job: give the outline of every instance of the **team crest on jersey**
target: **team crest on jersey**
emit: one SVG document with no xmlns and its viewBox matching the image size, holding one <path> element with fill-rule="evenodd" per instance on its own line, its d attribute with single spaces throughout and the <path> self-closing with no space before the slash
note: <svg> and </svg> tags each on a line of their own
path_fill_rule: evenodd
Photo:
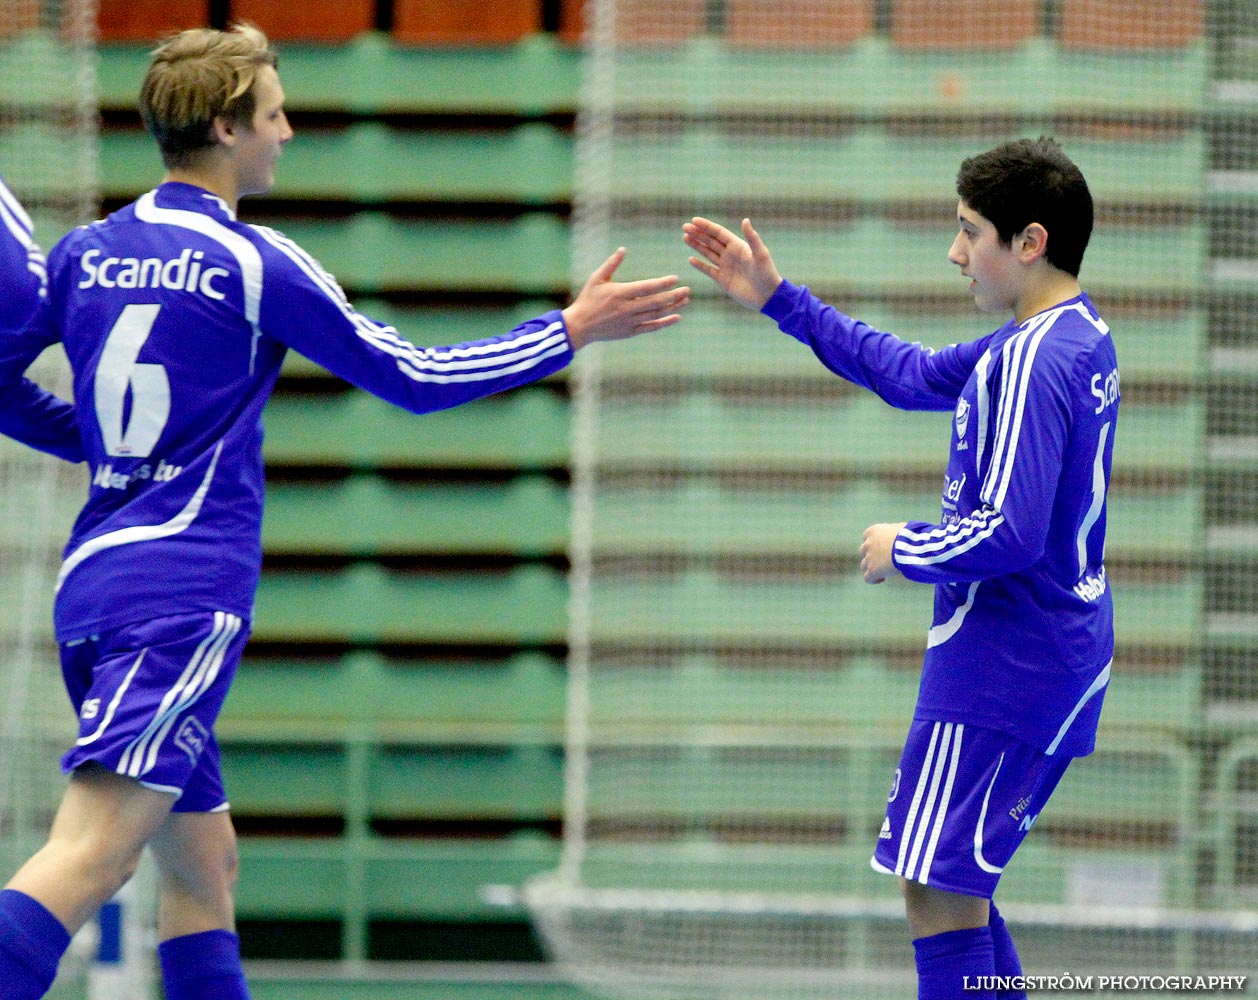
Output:
<svg viewBox="0 0 1258 1000">
<path fill-rule="evenodd" d="M 956 411 L 955 420 L 957 435 L 958 439 L 964 439 L 967 430 L 971 407 L 967 399 L 962 397 L 959 401 Z"/>
</svg>

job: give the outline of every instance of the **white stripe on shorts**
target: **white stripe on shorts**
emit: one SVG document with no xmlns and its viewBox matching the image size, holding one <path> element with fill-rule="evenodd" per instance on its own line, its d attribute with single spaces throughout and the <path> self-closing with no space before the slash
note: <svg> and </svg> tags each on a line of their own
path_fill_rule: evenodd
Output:
<svg viewBox="0 0 1258 1000">
<path fill-rule="evenodd" d="M 198 647 L 189 663 L 176 683 L 167 691 L 155 715 L 143 732 L 125 750 L 117 767 L 118 773 L 138 778 L 149 771 L 155 765 L 158 752 L 180 712 L 194 703 L 213 685 L 224 658 L 227 647 L 241 628 L 242 620 L 237 616 L 222 612 L 215 612 L 213 629 L 210 634 Z"/>
<path fill-rule="evenodd" d="M 933 727 L 930 742 L 903 830 L 895 873 L 913 881 L 927 882 L 936 847 L 945 823 L 959 761 L 964 724 L 936 722 Z"/>
</svg>

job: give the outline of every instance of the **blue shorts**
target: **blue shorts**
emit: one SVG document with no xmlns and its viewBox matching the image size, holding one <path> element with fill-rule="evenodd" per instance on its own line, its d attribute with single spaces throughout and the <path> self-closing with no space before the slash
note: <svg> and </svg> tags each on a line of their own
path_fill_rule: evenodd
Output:
<svg viewBox="0 0 1258 1000">
<path fill-rule="evenodd" d="M 249 630 L 242 618 L 221 611 L 178 615 L 127 625 L 84 639 L 61 643 L 62 672 L 67 691 L 79 718 L 79 739 L 61 761 L 66 774 L 90 760 L 134 779 L 147 787 L 177 796 L 173 812 L 217 812 L 227 808 L 213 727 L 235 673 Z"/>
<path fill-rule="evenodd" d="M 947 891 L 991 899 L 1004 868 L 1026 836 L 1072 759 L 1049 755 L 1002 732 L 965 724 L 914 720 L 889 795 L 887 812 L 871 864 L 875 869 Z"/>
</svg>

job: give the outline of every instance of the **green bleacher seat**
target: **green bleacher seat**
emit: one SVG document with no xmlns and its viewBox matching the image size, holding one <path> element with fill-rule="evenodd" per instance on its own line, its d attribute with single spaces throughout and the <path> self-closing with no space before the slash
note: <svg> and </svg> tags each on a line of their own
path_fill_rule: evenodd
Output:
<svg viewBox="0 0 1258 1000">
<path fill-rule="evenodd" d="M 1097 113 L 1102 114 L 1151 112 L 1162 115 L 1175 113 L 1194 114 L 1207 104 L 1210 81 L 1210 44 L 1204 37 L 1177 48 L 1128 49 L 1118 58 L 1111 52 L 1082 51 L 1062 47 L 1053 53 L 1053 73 L 1051 89 L 1058 109 L 1075 114 Z"/>
<path fill-rule="evenodd" d="M 270 483 L 263 525 L 263 547 L 267 553 L 328 554 L 363 556 L 420 553 L 499 553 L 520 556 L 548 556 L 565 550 L 568 536 L 568 508 L 565 488 L 545 476 L 524 476 L 507 483 L 420 485 L 393 482 L 369 475 L 357 475 L 335 483 Z"/>
<path fill-rule="evenodd" d="M 1152 130 L 1109 138 L 1063 133 L 1059 138 L 1084 175 L 1095 200 L 1126 205 L 1165 202 L 1188 205 L 1199 205 L 1206 189 L 1206 173 L 1210 162 L 1207 134 L 1205 128 L 1169 128 L 1162 131 Z"/>
<path fill-rule="evenodd" d="M 1142 381 L 1193 385 L 1206 374 L 1208 363 L 1207 347 L 1209 318 L 1205 310 L 1197 308 L 1175 309 L 1164 315 L 1145 316 L 1120 309 L 1112 310 L 1099 306 L 1111 328 L 1119 360 L 1119 366 L 1124 386 Z"/>
<path fill-rule="evenodd" d="M 1196 111 L 1206 95 L 1210 52 L 1203 39 L 1180 48 L 1149 51 L 1131 50 L 1118 60 L 1109 55 L 1063 49 L 1052 39 L 1036 35 L 1013 47 L 984 52 L 979 61 L 968 51 L 898 51 L 886 36 L 871 34 L 846 48 L 809 53 L 747 50 L 725 45 L 716 37 L 697 37 L 681 47 L 659 51 L 623 52 L 617 62 L 617 109 L 661 108 L 698 114 L 708 111 L 763 112 L 785 108 L 796 115 L 810 111 L 900 115 L 975 113 L 1047 118 L 1055 114 Z"/>
<path fill-rule="evenodd" d="M 523 905 L 486 901 L 486 889 L 497 886 L 517 887 L 542 871 L 553 869 L 559 858 L 559 842 L 542 835 L 517 834 L 508 838 L 408 842 L 395 840 L 374 843 L 366 849 L 366 894 L 373 917 L 422 917 L 448 919 L 486 919 L 523 918 L 527 915 Z"/>
<path fill-rule="evenodd" d="M 506 571 L 395 573 L 364 563 L 341 571 L 265 572 L 258 594 L 253 632 L 254 642 L 409 643 L 533 645 L 562 643 L 566 626 L 566 585 L 562 573 L 542 565 L 526 565 Z"/>
<path fill-rule="evenodd" d="M 338 918 L 345 912 L 352 884 L 351 873 L 355 853 L 349 846 L 337 840 L 323 838 L 315 839 L 241 837 L 240 844 L 242 876 L 238 885 L 236 903 L 239 917 L 246 920 L 268 917 L 290 920 L 319 917 Z"/>
<path fill-rule="evenodd" d="M 873 200 L 942 200 L 953 190 L 958 164 L 970 155 L 1022 134 L 1023 130 L 1009 126 L 1003 132 L 955 137 L 870 126 L 831 127 L 836 134 L 813 134 L 805 124 L 797 134 L 758 137 L 752 143 L 744 132 L 699 124 L 678 133 L 632 136 L 635 155 L 614 158 L 610 188 L 619 198 L 648 197 L 735 201 L 754 206 L 759 201 L 849 199 L 863 203 Z M 1069 139 L 1068 149 L 1084 171 L 1096 200 L 1125 203 L 1198 202 L 1202 193 L 1207 162 L 1204 131 L 1190 130 L 1143 140 Z"/>
<path fill-rule="evenodd" d="M 1115 658 L 1102 716 L 1102 727 L 1105 732 L 1114 732 L 1121 728 L 1170 730 L 1186 733 L 1199 731 L 1204 721 L 1204 668 L 1200 662 L 1191 658 L 1183 662 L 1145 664 L 1140 662 L 1137 655 L 1128 655 L 1121 650 Z M 1119 592 L 1120 611 L 1124 595 Z"/>
<path fill-rule="evenodd" d="M 685 642 L 756 646 L 796 642 L 800 648 L 839 646 L 858 649 L 877 648 L 881 645 L 907 650 L 921 649 L 930 619 L 930 588 L 902 584 L 874 589 L 864 584 L 855 571 L 826 578 L 731 579 L 709 571 L 697 570 L 678 576 L 640 575 L 595 581 L 591 598 L 594 627 L 601 639 L 611 642 Z M 1114 591 L 1121 594 L 1114 625 L 1118 644 L 1131 647 L 1189 647 L 1200 633 L 1204 586 L 1200 574 L 1187 572 L 1160 583 L 1128 583 L 1111 570 Z"/>
<path fill-rule="evenodd" d="M 703 569 L 676 576 L 628 575 L 594 581 L 591 597 L 592 627 L 602 642 L 619 643 L 717 644 L 751 647 L 794 645 L 801 649 L 842 647 L 866 649 L 884 646 L 921 650 L 930 620 L 931 588 L 902 585 L 874 588 L 864 585 L 855 569 L 823 578 L 730 578 Z"/>
<path fill-rule="evenodd" d="M 426 747 L 404 746 L 380 748 L 371 761 L 368 788 L 368 807 L 374 820 L 418 818 L 526 821 L 551 821 L 561 814 L 562 786 L 562 754 L 558 746 L 517 744 L 511 745 L 441 745 Z"/>
<path fill-rule="evenodd" d="M 894 488 L 867 479 L 804 490 L 784 483 L 780 486 L 722 486 L 713 481 L 700 479 L 660 486 L 603 488 L 594 514 L 594 549 L 602 554 L 665 553 L 851 557 L 855 541 L 868 524 L 889 520 L 938 520 L 940 499 L 934 487 L 914 489 Z M 1121 483 L 1108 497 L 1107 552 L 1111 560 L 1133 558 L 1169 561 L 1184 559 L 1198 552 L 1202 497 L 1199 489 L 1190 487 L 1144 492 Z"/>
<path fill-rule="evenodd" d="M 545 296 L 566 294 L 569 283 L 569 243 L 566 223 L 552 214 L 537 212 L 506 220 L 406 219 L 370 211 L 338 219 L 270 218 L 245 211 L 243 221 L 273 226 L 312 255 L 347 289 L 360 294 L 385 291 L 478 292 L 512 291 Z"/>
<path fill-rule="evenodd" d="M 161 183 L 164 173 L 159 154 L 150 136 L 139 128 L 111 128 L 102 130 L 99 148 L 101 179 L 101 193 L 106 197 L 129 200 Z"/>
<path fill-rule="evenodd" d="M 745 384 L 767 381 L 806 381 L 832 383 L 838 378 L 821 364 L 811 350 L 781 332 L 767 318 L 707 297 L 688 308 L 679 324 L 655 335 L 634 338 L 588 356 L 605 378 L 641 380 L 720 379 Z M 693 292 L 702 288 L 688 277 Z M 974 337 L 983 331 L 979 326 L 969 334 Z"/>
<path fill-rule="evenodd" d="M 5 182 L 14 190 L 21 191 L 28 204 L 46 200 L 66 200 L 68 192 L 76 191 L 77 179 L 66 172 L 56 169 L 55 165 L 77 163 L 95 147 L 87 135 L 75 136 L 63 127 L 29 121 L 0 128 L 0 161 L 4 166 Z M 0 41 L 0 54 L 4 45 Z"/>
<path fill-rule="evenodd" d="M 619 197 L 689 198 L 696 204 L 717 199 L 754 206 L 759 202 L 797 199 L 812 202 L 840 199 L 864 203 L 880 200 L 945 200 L 953 189 L 958 164 L 966 157 L 1021 134 L 1021 129 L 959 138 L 865 126 L 834 127 L 836 134 L 813 134 L 805 124 L 797 134 L 757 137 L 753 143 L 744 132 L 699 125 L 677 132 L 632 137 L 634 155 L 613 158 L 610 188 Z M 1109 144 L 1095 185 L 1087 174 L 1097 200 L 1166 201 L 1199 197 L 1204 174 L 1204 137 L 1192 132 L 1180 142 Z M 1131 157 L 1125 170 L 1110 164 L 1116 152 Z M 1097 157 L 1103 150 L 1094 141 L 1085 152 Z"/>
<path fill-rule="evenodd" d="M 1199 572 L 1166 573 L 1160 582 L 1126 581 L 1120 571 L 1111 570 L 1109 576 L 1115 595 L 1115 638 L 1119 647 L 1174 647 L 1185 649 L 1193 647 L 1201 635 L 1205 593 L 1204 580 Z"/>
<path fill-rule="evenodd" d="M 576 107 L 581 52 L 543 31 L 527 36 L 511 46 L 430 48 L 397 44 L 382 32 L 368 32 L 343 45 L 278 44 L 287 109 L 316 110 L 373 114 L 407 113 L 468 115 L 497 114 L 532 116 L 572 113 Z M 117 44 L 100 46 L 98 84 L 102 107 L 134 109 L 140 82 L 148 62 L 148 45 Z"/>
<path fill-rule="evenodd" d="M 697 391 L 688 396 L 648 402 L 604 400 L 598 431 L 599 462 L 606 468 L 686 467 L 713 470 L 753 467 L 766 471 L 804 469 L 859 473 L 943 473 L 946 413 L 896 411 L 868 392 L 810 402 L 787 399 L 748 402 L 724 399 L 717 394 Z M 1198 466 L 1204 419 L 1204 402 L 1191 398 L 1185 402 L 1162 406 L 1129 404 L 1121 411 L 1115 456 L 1115 472 L 1162 470 L 1182 474 Z"/>
<path fill-rule="evenodd" d="M 554 867 L 558 859 L 558 843 L 545 837 L 519 836 L 489 840 L 368 839 L 354 842 L 337 839 L 254 838 L 241 841 L 242 874 L 236 903 L 242 919 L 345 916 L 352 898 L 362 899 L 373 916 L 402 916 L 426 918 L 494 918 L 524 915 L 521 907 L 490 906 L 481 895 L 483 886 L 521 884 L 529 877 Z"/>
<path fill-rule="evenodd" d="M 533 823 L 557 817 L 562 793 L 561 755 L 557 747 L 545 745 L 451 744 L 421 745 L 417 740 L 398 747 L 371 745 L 360 739 L 357 745 L 230 743 L 223 748 L 224 777 L 230 790 L 233 812 L 241 816 L 341 817 L 356 811 L 369 820 L 505 820 Z"/>
<path fill-rule="evenodd" d="M 450 660 L 385 658 L 375 652 L 359 652 L 331 659 L 279 659 L 247 657 L 239 670 L 217 730 L 225 743 L 271 739 L 281 743 L 314 732 L 329 739 L 348 740 L 365 733 L 392 741 L 501 743 L 555 741 L 563 726 L 565 675 L 563 663 L 537 651 L 515 653 L 503 659 L 455 658 Z"/>
<path fill-rule="evenodd" d="M 1106 554 L 1110 560 L 1137 558 L 1155 563 L 1193 559 L 1200 552 L 1202 543 L 1203 497 L 1200 487 L 1188 486 L 1143 491 L 1121 483 L 1112 487 L 1107 498 L 1106 531 Z"/>
<path fill-rule="evenodd" d="M 832 845 L 848 833 L 864 842 L 868 851 L 886 804 L 874 790 L 887 788 L 899 755 L 888 739 L 873 747 L 835 739 L 833 731 L 816 742 L 745 743 L 718 734 L 704 746 L 628 741 L 602 744 L 594 732 L 591 748 L 588 814 L 590 824 L 660 826 L 694 830 L 694 856 L 702 865 L 705 826 L 735 826 L 749 831 L 749 841 L 760 832 L 769 843 L 778 838 L 790 843 L 793 824 L 804 830 L 824 828 Z M 758 881 L 778 875 L 771 861 L 758 871 L 730 866 L 724 858 L 712 858 L 711 875 L 732 888 L 767 888 Z M 834 852 L 834 845 L 819 852 L 799 851 L 804 855 Z M 689 879 L 703 878 L 703 871 L 691 871 Z M 791 847 L 783 845 L 784 860 L 791 857 Z"/>
<path fill-rule="evenodd" d="M 324 741 L 285 745 L 269 742 L 235 743 L 223 747 L 223 771 L 233 810 L 237 815 L 342 817 L 347 811 L 350 799 L 349 785 L 350 781 L 349 759 L 343 746 Z"/>
<path fill-rule="evenodd" d="M 722 837 L 717 833 L 705 837 L 697 828 L 680 841 L 653 842 L 646 845 L 597 842 L 588 845 L 582 860 L 582 881 L 593 888 L 634 886 L 646 889 L 752 892 L 762 891 L 779 895 L 804 886 L 808 893 L 846 895 L 868 900 L 886 900 L 896 883 L 871 868 L 869 860 L 883 813 L 876 796 L 864 796 L 879 808 L 871 829 L 849 828 L 847 840 L 839 841 L 835 828 L 851 816 L 835 817 L 839 821 L 825 828 L 823 843 L 740 843 L 738 838 Z M 870 777 L 879 789 L 885 785 L 896 764 L 893 756 L 887 769 L 874 776 L 865 768 L 859 768 L 860 777 Z M 826 933 L 836 935 L 836 928 L 826 920 Z M 805 837 L 811 828 L 802 826 Z"/>
<path fill-rule="evenodd" d="M 710 111 L 764 113 L 786 108 L 794 115 L 811 112 L 872 114 L 973 111 L 998 108 L 1005 113 L 1047 113 L 1053 105 L 1042 76 L 1046 46 L 1037 38 L 1014 50 L 988 53 L 976 64 L 969 54 L 914 53 L 909 58 L 895 50 L 885 36 L 869 34 L 846 47 L 808 52 L 756 49 L 724 44 L 719 37 L 697 37 L 676 49 L 622 53 L 617 62 L 616 108 L 627 111 L 652 107 L 699 114 Z"/>
<path fill-rule="evenodd" d="M 416 416 L 360 391 L 317 395 L 278 394 L 269 401 L 264 417 L 266 432 L 264 454 L 269 464 L 371 469 L 384 466 L 418 468 L 542 469 L 563 467 L 568 462 L 568 410 L 566 402 L 543 387 L 518 389 L 448 410 Z"/>
<path fill-rule="evenodd" d="M 344 127 L 300 129 L 285 150 L 277 172 L 274 197 L 317 200 L 343 200 L 366 204 L 384 201 L 547 203 L 566 202 L 571 198 L 572 140 L 562 129 L 545 123 L 528 122 L 507 128 L 464 130 L 394 127 L 369 120 Z"/>
<path fill-rule="evenodd" d="M 627 653 L 623 662 L 600 662 L 589 678 L 591 726 L 597 731 L 602 725 L 626 733 L 679 734 L 700 728 L 715 734 L 728 727 L 771 743 L 805 746 L 826 742 L 834 733 L 884 729 L 898 734 L 911 716 L 920 677 L 916 665 L 910 669 L 894 666 L 876 656 L 839 657 L 826 655 L 811 661 L 769 654 L 751 654 L 728 661 L 700 654 L 671 658 L 631 657 Z"/>
<path fill-rule="evenodd" d="M 1030 906 L 1059 905 L 1085 906 L 1120 905 L 1125 901 L 1116 891 L 1148 905 L 1192 906 L 1196 881 L 1190 850 L 1182 843 L 1159 846 L 1120 838 L 1110 845 L 1079 846 L 1055 843 L 1047 827 L 1054 800 L 1043 815 L 1044 829 L 1038 827 L 1023 843 L 1002 877 L 999 890 L 1001 909 L 1012 922 L 1018 920 L 1018 904 Z M 1070 771 L 1063 780 L 1063 788 L 1072 780 Z"/>
<path fill-rule="evenodd" d="M 642 402 L 605 399 L 601 409 L 597 445 L 600 464 L 606 468 L 695 467 L 700 470 L 757 468 L 766 471 L 805 468 L 832 471 L 870 472 L 884 467 L 901 471 L 942 471 L 941 442 L 945 440 L 947 415 L 896 411 L 868 393 L 855 394 L 813 402 L 770 397 L 752 402 L 724 399 L 714 393 L 696 391 L 689 395 Z"/>
<path fill-rule="evenodd" d="M 1204 465 L 1201 443 L 1205 438 L 1205 401 L 1191 395 L 1183 402 L 1166 405 L 1127 404 L 1121 407 L 1115 443 L 1114 473 L 1161 473 L 1178 479 Z"/>
<path fill-rule="evenodd" d="M 1138 828 L 1165 825 L 1178 841 L 1192 839 L 1199 827 L 1195 795 L 1200 786 L 1197 759 L 1188 748 L 1164 735 L 1154 742 L 1140 738 L 1126 744 L 1101 736 L 1095 754 L 1074 762 L 1041 819 L 1047 828 L 1087 825 L 1103 817 L 1109 824 L 1129 824 Z"/>
<path fill-rule="evenodd" d="M 0 553 L 35 552 L 39 546 L 47 546 L 50 552 L 58 553 L 68 538 L 74 521 L 86 497 L 89 478 L 86 465 L 80 466 L 83 488 L 81 493 L 61 488 L 41 491 L 47 484 L 38 482 L 38 474 L 30 471 L 30 491 L 21 491 L 14 486 L 19 473 L 14 469 L 8 488 L 0 492 Z M 29 462 L 32 457 L 25 447 L 7 438 L 0 438 L 0 462 L 9 462 L 19 459 Z M 42 503 L 37 515 L 33 515 L 31 505 L 36 502 Z M 11 579 L 20 575 L 11 571 L 2 576 Z"/>
<path fill-rule="evenodd" d="M 661 486 L 617 489 L 610 484 L 603 486 L 593 515 L 593 548 L 600 555 L 650 553 L 827 557 L 853 559 L 863 529 L 876 521 L 938 518 L 940 499 L 937 491 L 888 487 L 868 480 L 803 489 L 796 486 L 722 486 L 716 481 L 698 479 Z"/>
</svg>

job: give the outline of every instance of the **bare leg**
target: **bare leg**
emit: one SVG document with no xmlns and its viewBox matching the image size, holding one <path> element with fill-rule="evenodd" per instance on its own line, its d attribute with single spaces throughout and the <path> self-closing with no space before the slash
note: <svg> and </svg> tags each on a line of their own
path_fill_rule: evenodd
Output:
<svg viewBox="0 0 1258 1000">
<path fill-rule="evenodd" d="M 150 842 L 160 870 L 159 940 L 164 940 L 211 930 L 234 930 L 234 892 L 238 867 L 235 832 L 228 812 L 213 813 L 171 813 Z"/>
<path fill-rule="evenodd" d="M 73 934 L 107 902 L 133 874 L 144 846 L 166 818 L 176 797 L 147 788 L 136 781 L 95 765 L 85 765 L 74 772 L 54 820 L 47 843 L 16 874 L 6 887 L 30 896 L 44 906 Z"/>
<path fill-rule="evenodd" d="M 917 882 L 901 879 L 901 886 L 904 893 L 911 938 L 915 940 L 949 931 L 967 929 L 987 926 L 989 921 L 989 901 L 983 898 L 940 890 Z"/>
</svg>

